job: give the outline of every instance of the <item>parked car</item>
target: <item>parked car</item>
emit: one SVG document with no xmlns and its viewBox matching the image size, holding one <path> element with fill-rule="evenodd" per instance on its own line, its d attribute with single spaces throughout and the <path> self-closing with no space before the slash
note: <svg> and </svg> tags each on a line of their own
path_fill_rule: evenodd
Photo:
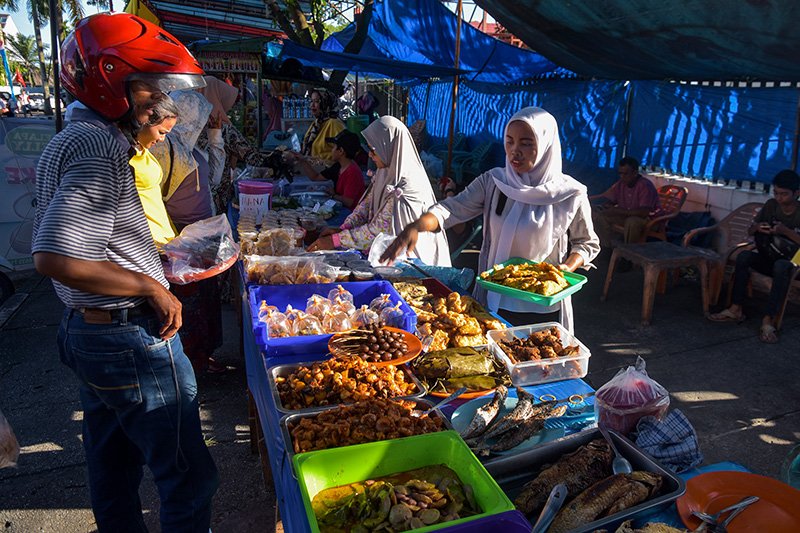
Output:
<svg viewBox="0 0 800 533">
<path fill-rule="evenodd" d="M 45 112 L 45 102 L 43 89 L 39 87 L 32 87 L 27 90 L 29 97 L 31 109 L 32 111 Z M 50 92 L 50 101 L 51 109 L 55 110 L 55 100 L 52 89 Z M 61 109 L 63 110 L 65 106 L 62 98 Z"/>
</svg>

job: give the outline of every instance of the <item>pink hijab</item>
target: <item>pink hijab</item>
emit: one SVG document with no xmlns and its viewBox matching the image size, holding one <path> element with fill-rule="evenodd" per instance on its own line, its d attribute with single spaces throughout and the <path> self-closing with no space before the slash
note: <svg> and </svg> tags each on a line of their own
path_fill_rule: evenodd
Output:
<svg viewBox="0 0 800 533">
<path fill-rule="evenodd" d="M 227 114 L 235 102 L 238 96 L 238 89 L 215 77 L 207 75 L 204 78 L 206 82 L 206 87 L 199 90 L 213 106 L 210 118 L 215 121 L 219 120 L 222 123 L 230 123 Z"/>
</svg>

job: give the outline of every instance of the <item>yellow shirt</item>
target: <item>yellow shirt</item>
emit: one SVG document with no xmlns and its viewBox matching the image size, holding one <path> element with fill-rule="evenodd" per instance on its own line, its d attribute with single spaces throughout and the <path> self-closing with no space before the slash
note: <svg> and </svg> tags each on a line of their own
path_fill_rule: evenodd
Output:
<svg viewBox="0 0 800 533">
<path fill-rule="evenodd" d="M 325 138 L 334 137 L 339 133 L 345 129 L 345 125 L 339 120 L 335 118 L 330 118 L 324 123 L 312 144 L 311 153 L 312 157 L 328 160 L 332 160 L 332 152 L 335 147 L 333 144 L 327 142 Z"/>
<path fill-rule="evenodd" d="M 134 170 L 135 183 L 154 241 L 159 247 L 176 237 L 176 231 L 167 213 L 163 202 L 160 184 L 163 174 L 159 163 L 149 150 L 143 148 L 141 152 L 137 150 L 135 155 L 131 158 L 130 163 Z"/>
</svg>

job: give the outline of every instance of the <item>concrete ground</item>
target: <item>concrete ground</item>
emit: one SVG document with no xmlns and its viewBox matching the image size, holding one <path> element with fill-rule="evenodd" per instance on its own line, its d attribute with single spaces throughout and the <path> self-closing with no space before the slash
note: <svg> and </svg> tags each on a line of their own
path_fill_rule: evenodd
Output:
<svg viewBox="0 0 800 533">
<path fill-rule="evenodd" d="M 608 261 L 600 260 L 599 269 L 589 273 L 589 283 L 574 298 L 577 336 L 592 350 L 588 383 L 597 388 L 640 355 L 646 359 L 649 374 L 671 392 L 672 407 L 681 409 L 695 425 L 707 464 L 730 459 L 757 473 L 775 477 L 792 443 L 800 440 L 800 398 L 798 352 L 800 341 L 800 313 L 797 307 L 789 306 L 779 344 L 766 346 L 757 340 L 759 309 L 765 298 L 759 294 L 745 310 L 751 318 L 742 325 L 708 323 L 702 316 L 698 282 L 682 278 L 678 284 L 656 298 L 652 326 L 640 327 L 642 272 L 637 270 L 615 276 L 607 303 L 599 302 Z M 95 531 L 85 479 L 85 463 L 80 441 L 81 412 L 75 382 L 69 371 L 59 363 L 54 340 L 62 308 L 49 283 L 33 273 L 17 278 L 19 308 L 9 317 L 8 306 L 0 312 L 0 407 L 13 426 L 23 448 L 18 468 L 0 470 L 0 526 L 10 533 L 35 532 L 81 533 Z M 219 376 L 200 376 L 199 383 L 204 430 L 221 474 L 221 485 L 216 497 L 212 525 L 215 533 L 265 531 L 274 523 L 274 488 L 265 488 L 257 456 L 251 454 L 248 438 L 246 384 L 234 311 L 225 306 L 226 343 L 216 358 L 236 369 Z M 142 483 L 142 496 L 148 527 L 157 532 L 157 498 L 151 478 Z M 463 260 L 474 263 L 474 252 L 467 252 Z"/>
</svg>

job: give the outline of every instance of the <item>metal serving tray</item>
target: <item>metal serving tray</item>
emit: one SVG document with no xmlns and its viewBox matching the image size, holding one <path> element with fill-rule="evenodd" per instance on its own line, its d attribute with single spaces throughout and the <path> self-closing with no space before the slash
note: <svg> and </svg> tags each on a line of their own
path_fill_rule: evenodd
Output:
<svg viewBox="0 0 800 533">
<path fill-rule="evenodd" d="M 497 482 L 512 501 L 519 493 L 523 485 L 537 475 L 541 466 L 554 463 L 562 456 L 595 439 L 603 439 L 599 429 L 594 428 L 559 439 L 529 451 L 512 456 L 502 458 L 485 465 L 487 470 Z M 645 514 L 654 513 L 668 506 L 684 493 L 686 489 L 685 482 L 670 471 L 666 469 L 624 437 L 613 431 L 609 432 L 620 453 L 630 461 L 634 470 L 643 470 L 660 474 L 663 478 L 663 484 L 659 495 L 626 510 L 594 521 L 572 531 L 572 533 L 587 533 L 600 529 L 615 530 L 620 523 L 640 513 Z"/>
<path fill-rule="evenodd" d="M 302 366 L 308 366 L 321 360 L 316 360 L 275 366 L 268 369 L 269 386 L 278 411 L 285 414 L 306 413 L 313 413 L 326 410 L 337 406 L 318 406 L 295 410 L 286 409 L 283 405 L 276 384 L 276 377 L 285 377 L 287 376 Z M 423 397 L 427 392 L 424 386 L 414 375 L 406 365 L 401 365 L 399 368 L 403 370 L 415 386 L 418 391 L 414 394 L 398 397 L 398 399 L 418 399 Z"/>
<path fill-rule="evenodd" d="M 314 412 L 293 412 L 296 413 L 283 416 L 280 422 L 281 430 L 285 443 L 285 449 L 290 459 L 295 455 L 292 437 L 289 429 L 289 425 L 298 423 L 302 418 L 312 418 L 326 411 L 340 407 L 338 405 L 324 407 Z M 442 431 L 452 430 L 453 427 L 448 417 L 443 414 L 437 407 L 429 416 L 434 416 L 440 418 L 443 422 L 443 427 Z M 410 401 L 416 402 L 416 409 L 422 411 L 430 409 L 434 404 L 429 400 L 421 398 L 411 398 Z M 398 401 L 404 398 L 397 398 Z"/>
</svg>

